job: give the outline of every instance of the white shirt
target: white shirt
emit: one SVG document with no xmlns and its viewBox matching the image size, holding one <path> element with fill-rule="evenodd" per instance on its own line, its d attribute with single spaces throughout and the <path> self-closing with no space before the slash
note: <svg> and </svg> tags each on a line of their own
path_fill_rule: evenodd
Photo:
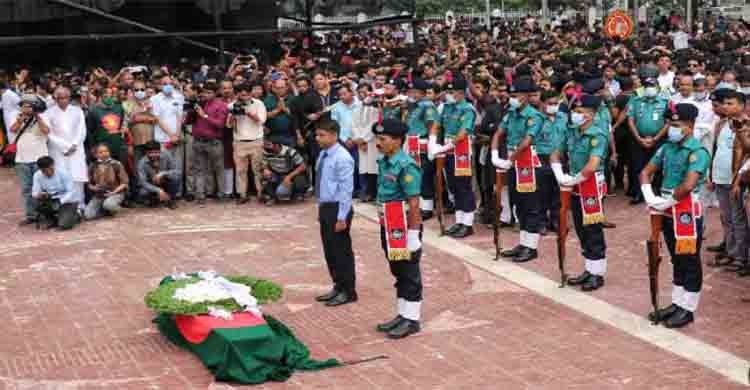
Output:
<svg viewBox="0 0 750 390">
<path fill-rule="evenodd" d="M 674 92 L 674 88 L 673 83 L 674 83 L 675 73 L 671 71 L 668 72 L 664 74 L 660 74 L 657 79 L 658 81 L 659 86 L 663 89 L 667 89 L 673 93 Z"/>
<path fill-rule="evenodd" d="M 251 141 L 263 139 L 264 129 L 264 125 L 267 119 L 267 111 L 264 103 L 260 100 L 253 98 L 246 106 L 246 112 L 253 113 L 259 117 L 260 121 L 256 122 L 246 115 L 234 116 L 236 119 L 236 123 L 234 133 L 234 141 Z M 235 101 L 229 105 L 229 110 L 232 111 L 236 103 L 240 101 Z"/>
<path fill-rule="evenodd" d="M 694 96 L 693 98 L 692 93 L 690 96 L 686 97 L 679 93 L 672 95 L 671 101 L 675 104 L 692 104 L 697 106 L 695 103 Z"/>
<path fill-rule="evenodd" d="M 48 144 L 49 154 L 55 161 L 56 168 L 68 174 L 75 182 L 88 182 L 88 171 L 86 165 L 84 143 L 87 133 L 85 117 L 81 108 L 69 104 L 64 111 L 58 106 L 53 106 L 42 114 L 42 118 L 49 127 Z M 67 156 L 64 154 L 71 149 L 73 145 L 77 146 L 75 152 Z"/>
<path fill-rule="evenodd" d="M 16 92 L 10 89 L 6 89 L 6 90 L 2 95 L 0 102 L 0 105 L 3 111 L 3 118 L 7 128 L 9 129 L 15 122 L 20 111 L 19 105 L 21 98 Z"/>
<path fill-rule="evenodd" d="M 689 34 L 683 31 L 671 32 L 670 34 L 673 40 L 673 45 L 675 50 L 680 50 L 689 48 Z"/>
<path fill-rule="evenodd" d="M 175 91 L 170 96 L 160 93 L 152 97 L 150 101 L 152 108 L 152 112 L 164 125 L 168 127 L 168 131 L 172 134 L 180 134 L 181 130 L 177 127 L 182 121 L 184 98 L 182 95 Z M 161 143 L 167 143 L 170 139 L 170 135 L 157 124 L 154 128 L 154 141 Z"/>
<path fill-rule="evenodd" d="M 38 158 L 49 155 L 47 144 L 47 137 L 39 128 L 38 123 L 35 123 L 24 130 L 20 137 L 15 140 L 17 148 L 15 159 L 15 163 L 35 163 Z"/>
</svg>

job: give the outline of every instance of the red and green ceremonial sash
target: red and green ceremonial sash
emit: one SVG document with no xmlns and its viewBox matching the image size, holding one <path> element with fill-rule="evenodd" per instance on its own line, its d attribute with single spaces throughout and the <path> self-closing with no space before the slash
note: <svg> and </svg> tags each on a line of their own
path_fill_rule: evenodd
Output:
<svg viewBox="0 0 750 390">
<path fill-rule="evenodd" d="M 406 203 L 402 200 L 383 203 L 383 225 L 385 232 L 387 255 L 389 261 L 393 261 L 410 260 L 411 256 L 407 246 L 407 232 Z"/>
<path fill-rule="evenodd" d="M 470 137 L 466 136 L 460 141 L 456 141 L 454 151 L 454 157 L 455 172 L 454 176 L 472 176 L 471 161 L 471 154 L 472 156 Z"/>
<path fill-rule="evenodd" d="M 673 221 L 673 228 L 676 242 L 675 247 L 675 251 L 677 255 L 693 255 L 697 253 L 697 225 L 696 218 L 700 216 L 702 210 L 699 202 L 694 202 L 692 194 L 689 194 L 672 207 Z"/>
<path fill-rule="evenodd" d="M 578 185 L 578 192 L 581 204 L 583 219 L 583 225 L 590 225 L 604 222 L 605 218 L 604 217 L 602 201 L 602 192 L 603 188 L 599 182 L 599 175 L 594 174 Z"/>
<path fill-rule="evenodd" d="M 406 151 L 409 156 L 412 157 L 417 164 L 417 166 L 421 166 L 420 153 L 421 152 L 420 147 L 420 137 L 417 135 L 408 135 L 406 141 Z"/>
<path fill-rule="evenodd" d="M 174 318 L 175 324 L 184 338 L 188 341 L 194 344 L 200 344 L 207 338 L 214 329 L 223 329 L 252 327 L 266 325 L 266 321 L 260 316 L 249 312 L 242 312 L 232 314 L 232 319 L 228 320 L 207 315 L 190 316 L 186 315 L 178 315 Z"/>
<path fill-rule="evenodd" d="M 535 154 L 532 147 L 528 147 L 518 154 L 514 165 L 516 176 L 516 191 L 520 193 L 526 193 L 535 192 L 537 188 L 536 184 L 535 167 Z M 538 162 L 538 156 L 536 160 Z"/>
</svg>

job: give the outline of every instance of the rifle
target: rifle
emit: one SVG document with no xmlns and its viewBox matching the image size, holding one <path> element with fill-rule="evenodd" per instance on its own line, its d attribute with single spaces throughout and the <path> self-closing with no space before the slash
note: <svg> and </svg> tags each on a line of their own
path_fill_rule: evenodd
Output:
<svg viewBox="0 0 750 390">
<path fill-rule="evenodd" d="M 653 324 L 655 325 L 659 323 L 660 319 L 658 315 L 658 273 L 661 260 L 659 251 L 660 243 L 659 236 L 662 229 L 662 215 L 652 211 L 650 216 L 651 226 L 651 234 L 647 242 L 648 266 L 650 294 L 652 304 L 654 312 Z"/>
<path fill-rule="evenodd" d="M 571 194 L 571 189 L 560 187 L 560 197 L 561 205 L 558 226 L 557 248 L 557 252 L 559 267 L 561 278 L 561 283 L 559 287 L 562 288 L 567 285 L 567 276 L 565 270 L 565 262 L 566 250 L 565 246 L 569 230 L 568 213 L 570 208 Z"/>
<path fill-rule="evenodd" d="M 504 184 L 504 176 L 505 172 L 497 169 L 495 171 L 495 212 L 493 224 L 493 238 L 496 251 L 495 260 L 499 260 L 502 248 L 501 248 L 499 228 L 500 222 L 500 217 L 502 210 L 502 202 L 501 195 Z"/>
<path fill-rule="evenodd" d="M 444 190 L 443 177 L 443 172 L 445 165 L 445 156 L 436 156 L 436 204 L 437 218 L 439 223 L 440 231 L 441 236 L 445 235 L 445 230 L 443 218 L 444 210 L 443 194 Z"/>
</svg>

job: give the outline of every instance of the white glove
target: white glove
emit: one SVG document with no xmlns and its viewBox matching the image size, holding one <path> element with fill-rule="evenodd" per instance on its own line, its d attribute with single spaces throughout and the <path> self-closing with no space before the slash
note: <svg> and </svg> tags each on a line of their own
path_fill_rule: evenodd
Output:
<svg viewBox="0 0 750 390">
<path fill-rule="evenodd" d="M 558 162 L 554 163 L 551 163 L 551 168 L 558 183 L 561 184 L 565 175 L 563 171 L 562 164 Z"/>
<path fill-rule="evenodd" d="M 657 198 L 657 197 L 653 191 L 652 186 L 650 183 L 648 184 L 643 184 L 641 185 L 641 189 L 645 202 L 649 205 L 654 204 Z"/>
<path fill-rule="evenodd" d="M 436 151 L 439 146 L 437 143 L 437 137 L 434 135 L 430 135 L 428 139 L 428 159 L 432 161 L 435 157 L 436 153 Z"/>
<path fill-rule="evenodd" d="M 568 174 L 563 173 L 561 178 L 558 178 L 558 183 L 560 186 L 567 187 L 571 187 L 575 185 L 576 184 L 575 182 L 576 178 Z"/>
<path fill-rule="evenodd" d="M 419 250 L 422 246 L 421 241 L 419 236 L 421 231 L 417 230 L 411 230 L 411 229 L 407 231 L 407 249 L 411 252 L 415 252 Z"/>
<path fill-rule="evenodd" d="M 438 148 L 438 154 L 444 153 L 448 151 L 452 150 L 456 147 L 455 146 L 450 140 L 449 142 L 442 146 Z"/>
<path fill-rule="evenodd" d="M 670 196 L 665 198 L 663 197 L 655 197 L 652 203 L 648 203 L 650 208 L 660 211 L 664 211 L 674 206 L 678 202 Z"/>
<path fill-rule="evenodd" d="M 491 156 L 492 164 L 496 167 L 501 170 L 508 170 L 511 166 L 511 162 L 508 160 L 502 159 L 499 157 L 499 153 L 496 149 L 491 152 Z"/>
</svg>

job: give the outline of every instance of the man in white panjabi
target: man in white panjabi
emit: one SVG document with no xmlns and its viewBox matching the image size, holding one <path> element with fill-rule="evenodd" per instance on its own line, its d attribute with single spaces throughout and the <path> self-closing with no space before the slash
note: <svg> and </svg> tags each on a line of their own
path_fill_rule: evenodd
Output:
<svg viewBox="0 0 750 390">
<path fill-rule="evenodd" d="M 88 174 L 84 146 L 87 132 L 85 118 L 82 110 L 78 107 L 70 104 L 71 100 L 71 91 L 63 86 L 55 90 L 54 96 L 57 104 L 49 108 L 42 116 L 49 128 L 48 143 L 49 156 L 54 159 L 56 168 L 65 172 L 71 177 L 74 183 L 74 199 L 81 209 L 85 206 L 84 195 L 84 186 L 88 179 Z"/>
<path fill-rule="evenodd" d="M 379 108 L 374 103 L 370 94 L 372 90 L 368 84 L 359 85 L 357 92 L 360 102 L 362 102 L 352 115 L 352 139 L 358 145 L 359 159 L 360 191 L 360 200 L 367 201 L 374 199 L 377 185 L 376 181 L 378 169 L 377 164 L 379 153 L 376 147 L 376 139 L 372 131 L 372 127 L 379 119 Z"/>
</svg>

